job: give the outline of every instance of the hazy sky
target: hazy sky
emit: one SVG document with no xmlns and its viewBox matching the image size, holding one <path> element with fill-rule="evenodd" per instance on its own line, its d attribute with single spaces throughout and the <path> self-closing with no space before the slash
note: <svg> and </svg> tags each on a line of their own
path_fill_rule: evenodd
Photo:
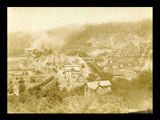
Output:
<svg viewBox="0 0 160 120">
<path fill-rule="evenodd" d="M 82 25 L 86 23 L 103 23 L 113 21 L 135 21 L 150 18 L 152 18 L 152 7 L 125 7 L 127 8 L 119 7 L 120 8 L 114 7 L 64 7 L 37 7 L 8 7 L 8 14 L 7 12 L 8 20 L 8 32 L 12 32 L 21 30 L 34 31 L 38 31 L 51 29 L 55 27 L 62 26 L 70 24 L 78 24 Z"/>
</svg>

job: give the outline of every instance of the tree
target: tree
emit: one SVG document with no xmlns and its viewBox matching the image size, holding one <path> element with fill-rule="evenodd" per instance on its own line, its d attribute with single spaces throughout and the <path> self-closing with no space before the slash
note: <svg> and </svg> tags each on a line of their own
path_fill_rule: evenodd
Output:
<svg viewBox="0 0 160 120">
<path fill-rule="evenodd" d="M 30 81 L 32 83 L 36 82 L 35 77 L 31 76 Z"/>
<path fill-rule="evenodd" d="M 21 77 L 20 77 L 18 82 L 21 83 L 25 83 L 25 80 Z"/>
<path fill-rule="evenodd" d="M 62 102 L 62 96 L 59 86 L 60 83 L 57 81 L 56 81 L 53 86 L 52 86 L 48 89 L 46 91 L 46 95 L 45 96 L 47 97 L 48 101 L 52 103 L 53 102 Z"/>
<path fill-rule="evenodd" d="M 88 47 L 91 47 L 92 45 L 92 43 L 90 41 L 88 44 Z"/>
<path fill-rule="evenodd" d="M 48 54 L 52 54 L 53 53 L 52 49 L 49 49 Z"/>
<path fill-rule="evenodd" d="M 28 76 L 29 75 L 27 71 L 25 71 L 21 74 L 24 76 Z"/>
<path fill-rule="evenodd" d="M 20 94 L 25 92 L 26 91 L 26 87 L 24 83 L 20 83 L 19 88 L 19 92 Z"/>
<path fill-rule="evenodd" d="M 14 88 L 12 83 L 8 88 L 7 91 L 10 95 L 11 94 L 14 92 Z"/>
</svg>

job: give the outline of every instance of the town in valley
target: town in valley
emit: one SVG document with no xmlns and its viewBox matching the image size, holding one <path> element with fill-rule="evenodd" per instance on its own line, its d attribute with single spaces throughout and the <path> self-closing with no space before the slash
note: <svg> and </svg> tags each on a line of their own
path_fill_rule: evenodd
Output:
<svg viewBox="0 0 160 120">
<path fill-rule="evenodd" d="M 117 22 L 101 24 L 88 24 L 81 26 L 66 26 L 48 30 L 47 32 L 41 32 L 34 34 L 27 32 L 14 32 L 8 33 L 7 68 L 7 86 L 8 110 L 12 113 L 106 113 L 127 113 L 137 111 L 152 110 L 152 73 L 153 69 L 152 30 L 152 21 L 147 19 L 142 21 L 117 23 Z M 134 102 L 136 98 L 138 103 Z"/>
</svg>

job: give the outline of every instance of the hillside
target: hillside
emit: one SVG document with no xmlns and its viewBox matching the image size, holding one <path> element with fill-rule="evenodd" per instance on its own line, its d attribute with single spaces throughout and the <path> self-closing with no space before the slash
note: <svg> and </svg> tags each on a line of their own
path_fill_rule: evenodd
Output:
<svg viewBox="0 0 160 120">
<path fill-rule="evenodd" d="M 114 22 L 99 24 L 85 24 L 83 27 L 85 28 L 78 32 L 75 32 L 69 37 L 67 39 L 68 42 L 62 47 L 63 50 L 68 49 L 80 49 L 86 51 L 86 50 L 89 51 L 89 47 L 92 47 L 100 49 L 104 48 L 109 49 L 113 49 L 120 48 L 125 44 L 135 39 L 140 41 L 141 39 L 148 40 L 146 39 L 151 39 L 152 35 L 152 20 L 150 20 L 146 19 L 146 20 L 135 22 Z"/>
<path fill-rule="evenodd" d="M 51 29 L 46 31 L 36 32 L 32 33 L 28 31 L 24 31 L 12 32 L 7 34 L 8 44 L 8 55 L 19 55 L 23 54 L 25 48 L 31 47 L 38 48 L 42 46 L 43 43 L 45 45 L 43 46 L 53 49 L 58 49 L 63 45 L 65 44 L 66 38 L 70 37 L 71 35 L 77 31 L 79 31 L 81 30 L 81 26 L 77 25 L 66 25 L 68 26 L 59 27 Z"/>
<path fill-rule="evenodd" d="M 30 46 L 35 39 L 37 39 L 36 36 L 32 35 L 31 33 L 27 32 L 17 31 L 19 32 L 12 32 L 7 34 L 7 41 L 8 55 L 19 55 L 23 53 L 24 52 L 24 48 L 29 47 L 30 47 Z"/>
<path fill-rule="evenodd" d="M 47 34 L 51 37 L 51 36 L 58 37 L 62 39 L 64 39 L 69 38 L 72 34 L 76 32 L 80 32 L 83 28 L 83 26 L 72 24 L 64 26 L 54 28 L 49 30 L 47 30 Z"/>
<path fill-rule="evenodd" d="M 21 31 L 17 32 L 8 33 L 8 53 L 12 53 L 11 52 L 15 55 L 19 55 L 23 53 L 25 47 L 37 47 L 41 46 L 41 44 L 45 43 L 45 47 L 49 47 L 49 48 L 65 50 L 72 49 L 76 50 L 79 49 L 86 52 L 92 52 L 96 50 L 104 49 L 108 49 L 115 50 L 120 49 L 125 45 L 134 40 L 140 41 L 143 40 L 152 40 L 152 20 L 150 20 L 146 19 L 146 20 L 135 22 L 112 22 L 100 24 L 86 24 L 82 26 L 76 25 L 72 25 L 72 24 L 65 26 L 54 28 L 49 30 L 36 33 L 26 32 Z M 142 44 L 141 47 L 146 45 Z"/>
</svg>

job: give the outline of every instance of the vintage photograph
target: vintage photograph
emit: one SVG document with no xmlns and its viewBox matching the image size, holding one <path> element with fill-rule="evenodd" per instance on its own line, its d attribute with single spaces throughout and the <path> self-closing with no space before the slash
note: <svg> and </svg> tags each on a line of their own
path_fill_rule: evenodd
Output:
<svg viewBox="0 0 160 120">
<path fill-rule="evenodd" d="M 39 113 L 107 113 L 112 113 L 125 114 L 140 113 L 153 114 L 153 27 L 153 7 L 7 7 L 7 113 L 28 113 L 32 114 Z"/>
</svg>

